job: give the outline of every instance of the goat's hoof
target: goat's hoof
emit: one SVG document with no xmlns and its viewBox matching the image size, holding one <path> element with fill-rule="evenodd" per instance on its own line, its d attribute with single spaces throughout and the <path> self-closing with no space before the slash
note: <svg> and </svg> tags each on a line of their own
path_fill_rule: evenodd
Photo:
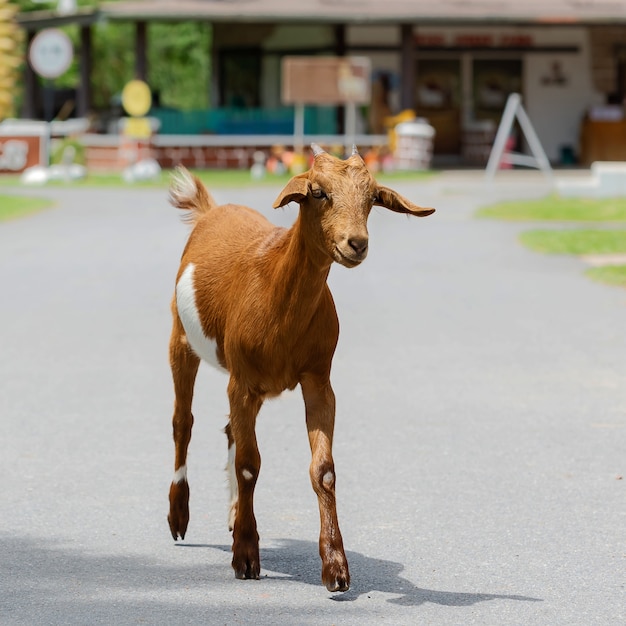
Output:
<svg viewBox="0 0 626 626">
<path fill-rule="evenodd" d="M 260 575 L 260 562 L 258 542 L 255 544 L 251 543 L 248 545 L 233 546 L 233 554 L 232 565 L 237 579 L 259 579 Z"/>
<path fill-rule="evenodd" d="M 234 557 L 232 562 L 232 566 L 235 572 L 235 577 L 238 579 L 253 579 L 258 580 L 260 577 L 260 564 L 258 556 L 256 558 L 246 559 L 238 559 Z"/>
<path fill-rule="evenodd" d="M 189 495 L 189 487 L 187 482 L 184 480 L 178 483 L 172 483 L 169 496 L 170 504 L 170 512 L 168 516 L 168 522 L 172 536 L 175 541 L 179 538 L 184 539 L 189 520 L 189 509 L 188 505 Z"/>
<path fill-rule="evenodd" d="M 350 576 L 347 565 L 347 561 L 343 563 L 333 563 L 322 566 L 322 581 L 329 592 L 344 592 L 348 590 L 350 585 Z"/>
</svg>

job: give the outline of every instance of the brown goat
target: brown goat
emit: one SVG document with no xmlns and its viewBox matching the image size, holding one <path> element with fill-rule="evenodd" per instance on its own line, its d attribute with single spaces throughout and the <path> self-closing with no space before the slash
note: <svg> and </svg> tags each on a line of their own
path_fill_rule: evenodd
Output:
<svg viewBox="0 0 626 626">
<path fill-rule="evenodd" d="M 226 429 L 229 451 L 228 473 L 231 487 L 230 528 L 233 532 L 232 563 L 237 578 L 258 578 L 260 573 L 259 540 L 253 508 L 253 495 L 261 464 L 255 433 L 256 418 L 264 399 L 301 385 L 311 452 L 310 478 L 318 500 L 321 524 L 319 550 L 322 562 L 322 580 L 329 591 L 346 591 L 351 581 L 336 512 L 335 477 L 332 448 L 336 401 L 330 382 L 331 363 L 338 339 L 339 325 L 333 300 L 326 282 L 333 260 L 351 269 L 364 261 L 368 250 L 367 220 L 373 205 L 416 216 L 427 216 L 435 210 L 418 207 L 392 190 L 375 182 L 355 148 L 352 156 L 343 162 L 313 145 L 315 157 L 312 169 L 291 179 L 275 201 L 274 209 L 293 201 L 300 204 L 299 216 L 290 229 L 276 227 L 251 208 L 229 204 L 218 206 L 200 181 L 181 168 L 171 187 L 170 200 L 174 206 L 191 211 L 189 218 L 194 225 L 182 257 L 173 302 L 173 329 L 170 342 L 170 358 L 175 390 L 173 425 L 175 448 L 175 474 L 170 490 L 169 526 L 174 539 L 184 538 L 189 518 L 186 458 L 193 422 L 191 410 L 194 383 L 201 358 L 229 373 L 230 416 Z"/>
</svg>

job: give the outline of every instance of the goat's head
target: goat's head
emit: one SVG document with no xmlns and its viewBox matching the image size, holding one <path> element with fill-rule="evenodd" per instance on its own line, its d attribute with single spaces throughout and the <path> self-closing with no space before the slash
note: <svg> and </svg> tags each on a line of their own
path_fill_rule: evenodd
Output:
<svg viewBox="0 0 626 626">
<path fill-rule="evenodd" d="M 367 257 L 368 239 L 367 220 L 373 205 L 381 206 L 396 212 L 422 217 L 432 214 L 435 209 L 418 207 L 390 188 L 377 184 L 355 148 L 349 159 L 341 160 L 313 145 L 314 163 L 310 170 L 291 179 L 275 201 L 274 208 L 282 207 L 292 201 L 300 204 L 303 224 L 310 242 L 333 260 L 347 267 L 356 267 Z"/>
</svg>

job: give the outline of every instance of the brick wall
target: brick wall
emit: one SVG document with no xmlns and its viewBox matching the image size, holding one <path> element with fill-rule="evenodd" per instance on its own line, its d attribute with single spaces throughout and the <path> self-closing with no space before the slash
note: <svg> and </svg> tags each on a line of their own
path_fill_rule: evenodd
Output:
<svg viewBox="0 0 626 626">
<path fill-rule="evenodd" d="M 168 146 L 145 143 L 138 145 L 121 137 L 107 137 L 106 141 L 98 140 L 90 140 L 88 135 L 84 139 L 86 155 L 86 166 L 91 171 L 121 171 L 131 163 L 144 158 L 155 158 L 162 168 L 169 169 L 179 165 L 194 169 L 249 169 L 254 162 L 254 154 L 259 151 L 263 153 L 266 159 L 272 152 L 272 147 L 267 145 L 228 146 L 200 145 L 178 145 Z M 372 145 L 378 146 L 384 145 L 385 137 L 372 141 L 358 141 L 361 154 L 365 155 Z M 294 149 L 290 144 L 283 144 L 286 149 Z"/>
<path fill-rule="evenodd" d="M 120 171 L 136 160 L 133 156 L 138 154 L 143 158 L 155 158 L 163 168 L 172 168 L 180 164 L 192 169 L 245 169 L 250 168 L 253 162 L 253 155 L 256 150 L 261 150 L 267 156 L 270 151 L 267 147 L 261 148 L 252 146 L 246 147 L 180 146 L 142 146 L 138 151 L 126 146 L 87 146 L 86 151 L 87 168 L 92 171 Z"/>
</svg>

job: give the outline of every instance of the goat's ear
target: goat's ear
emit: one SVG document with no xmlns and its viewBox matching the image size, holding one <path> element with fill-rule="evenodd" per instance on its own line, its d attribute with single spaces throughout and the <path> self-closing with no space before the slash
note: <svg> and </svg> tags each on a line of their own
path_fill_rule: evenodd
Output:
<svg viewBox="0 0 626 626">
<path fill-rule="evenodd" d="M 302 202 L 308 194 L 309 190 L 309 185 L 308 172 L 292 177 L 273 204 L 273 208 L 279 208 L 287 204 L 292 201 L 297 202 Z"/>
<path fill-rule="evenodd" d="M 420 217 L 425 217 L 435 212 L 435 208 L 424 208 L 414 204 L 395 191 L 387 187 L 378 185 L 376 195 L 374 203 L 376 205 L 384 207 L 395 212 L 408 214 Z"/>
</svg>

